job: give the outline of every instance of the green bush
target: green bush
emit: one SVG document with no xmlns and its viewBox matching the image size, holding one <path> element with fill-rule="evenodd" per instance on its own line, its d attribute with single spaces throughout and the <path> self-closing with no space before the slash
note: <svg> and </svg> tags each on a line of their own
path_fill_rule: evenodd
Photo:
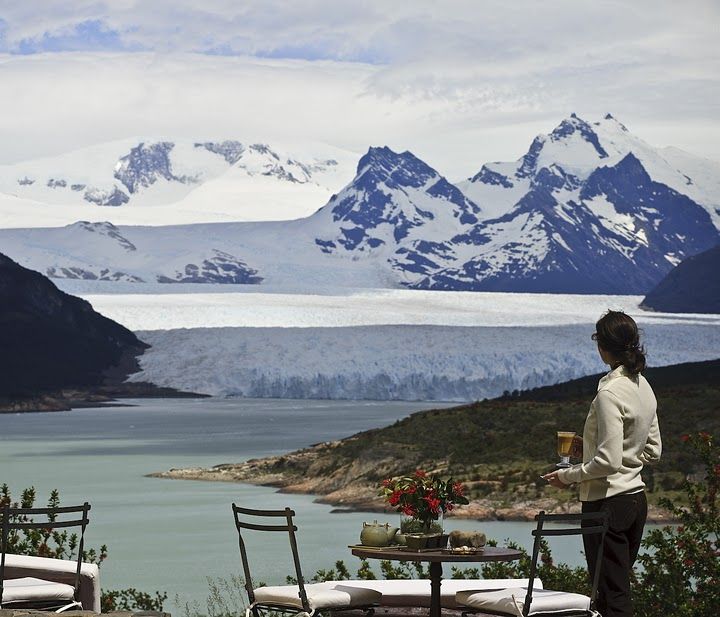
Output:
<svg viewBox="0 0 720 617">
<path fill-rule="evenodd" d="M 11 533 L 8 540 L 7 552 L 13 554 L 46 557 L 60 559 L 76 559 L 79 542 L 78 533 L 59 532 L 51 529 L 22 529 Z M 121 590 L 101 590 L 101 612 L 108 612 L 116 610 L 144 610 L 161 611 L 168 594 L 156 591 L 153 596 L 144 592 L 140 592 L 133 588 Z M 13 502 L 10 490 L 7 484 L 1 484 L 0 489 L 0 508 L 6 506 L 26 508 L 34 508 L 37 495 L 34 487 L 27 488 L 22 491 L 19 502 Z M 99 550 L 92 548 L 83 550 L 82 561 L 90 563 L 96 563 L 99 567 L 108 555 L 107 546 L 103 544 Z M 60 496 L 58 490 L 52 490 L 47 503 L 48 508 L 60 508 Z M 19 516 L 17 522 L 32 522 L 32 516 Z"/>
<path fill-rule="evenodd" d="M 28 555 L 60 559 L 73 559 L 77 557 L 77 551 L 79 540 L 77 533 L 70 534 L 66 531 L 60 532 L 49 529 L 23 529 L 10 532 L 6 552 L 14 554 Z M 7 484 L 1 484 L 0 489 L 0 509 L 6 506 L 26 508 L 33 508 L 36 500 L 36 492 L 33 486 L 22 491 L 19 503 L 12 501 L 10 490 Z M 86 562 L 101 564 L 107 556 L 107 545 L 102 545 L 98 552 L 92 548 L 83 551 L 82 559 Z M 60 506 L 60 499 L 58 490 L 52 490 L 47 503 L 47 508 L 56 508 Z M 25 516 L 20 516 L 16 522 L 31 522 L 33 517 Z"/>
<path fill-rule="evenodd" d="M 636 571 L 633 591 L 637 617 L 654 617 L 658 615 L 672 615 L 676 617 L 717 617 L 720 607 L 720 518 L 718 514 L 718 489 L 720 485 L 720 453 L 709 433 L 701 432 L 691 436 L 686 434 L 681 438 L 694 452 L 695 469 L 684 482 L 685 503 L 680 504 L 666 498 L 660 500 L 660 505 L 669 510 L 680 522 L 679 526 L 668 526 L 651 530 L 644 539 L 642 546 L 647 550 L 638 557 L 640 568 Z"/>
</svg>

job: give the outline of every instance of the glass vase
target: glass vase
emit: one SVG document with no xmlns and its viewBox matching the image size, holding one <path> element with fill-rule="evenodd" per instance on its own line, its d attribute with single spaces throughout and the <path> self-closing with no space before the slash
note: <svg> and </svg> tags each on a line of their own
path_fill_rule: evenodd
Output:
<svg viewBox="0 0 720 617">
<path fill-rule="evenodd" d="M 400 533 L 404 535 L 411 534 L 443 534 L 443 515 L 441 511 L 437 520 L 426 520 L 402 514 L 400 521 Z"/>
</svg>

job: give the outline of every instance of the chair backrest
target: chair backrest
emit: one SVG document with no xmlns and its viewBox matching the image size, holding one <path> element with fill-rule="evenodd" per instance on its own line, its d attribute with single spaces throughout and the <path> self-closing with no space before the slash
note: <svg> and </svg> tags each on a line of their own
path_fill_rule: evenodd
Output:
<svg viewBox="0 0 720 617">
<path fill-rule="evenodd" d="M 599 579 L 599 572 L 602 559 L 604 540 L 609 526 L 608 513 L 604 511 L 579 514 L 547 514 L 542 510 L 535 518 L 537 525 L 536 529 L 531 532 L 534 537 L 533 551 L 527 592 L 522 616 L 527 617 L 531 608 L 533 586 L 536 575 L 541 540 L 543 537 L 600 534 L 601 539 L 595 565 L 590 600 L 590 609 L 594 611 Z M 576 526 L 559 528 L 544 528 L 545 522 L 568 523 L 574 523 Z"/>
<path fill-rule="evenodd" d="M 246 589 L 250 603 L 254 603 L 255 599 L 245 543 L 243 537 L 242 530 L 249 530 L 267 532 L 283 532 L 288 533 L 293 559 L 300 598 L 305 612 L 310 613 L 311 611 L 308 601 L 301 569 L 295 533 L 297 528 L 293 521 L 295 514 L 293 510 L 287 507 L 283 510 L 259 510 L 240 507 L 233 503 L 232 508 L 239 537 L 239 546 L 243 568 Z M 281 518 L 285 519 L 283 524 L 266 524 L 247 522 L 246 517 L 253 517 L 258 518 L 269 517 L 275 519 Z"/>
<path fill-rule="evenodd" d="M 18 508 L 5 506 L 0 509 L 1 522 L 0 545 L 0 607 L 2 606 L 3 584 L 5 577 L 5 562 L 11 536 L 21 530 L 43 530 L 50 532 L 60 529 L 76 527 L 80 528 L 80 538 L 77 548 L 77 563 L 74 587 L 74 598 L 78 601 L 80 581 L 80 576 L 84 546 L 84 534 L 89 521 L 88 513 L 91 508 L 90 504 L 86 502 L 80 506 L 39 508 Z M 47 518 L 47 520 L 34 520 L 36 515 Z"/>
</svg>

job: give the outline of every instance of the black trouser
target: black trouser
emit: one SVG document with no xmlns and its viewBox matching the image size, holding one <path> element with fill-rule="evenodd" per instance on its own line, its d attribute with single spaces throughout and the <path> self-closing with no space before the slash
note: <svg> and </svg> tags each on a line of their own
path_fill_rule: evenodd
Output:
<svg viewBox="0 0 720 617">
<path fill-rule="evenodd" d="M 597 609 L 603 617 L 632 617 L 633 613 L 630 588 L 630 574 L 640 546 L 647 513 L 647 503 L 644 491 L 627 495 L 619 495 L 595 501 L 582 502 L 582 512 L 609 511 L 609 529 L 605 537 L 600 572 L 597 603 Z M 595 573 L 595 568 L 600 542 L 600 534 L 590 534 L 583 536 L 586 557 L 591 578 Z"/>
</svg>

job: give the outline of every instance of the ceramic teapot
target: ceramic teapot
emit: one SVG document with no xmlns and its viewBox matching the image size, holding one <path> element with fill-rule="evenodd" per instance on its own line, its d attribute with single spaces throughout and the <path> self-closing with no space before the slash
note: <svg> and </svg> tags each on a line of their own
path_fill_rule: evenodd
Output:
<svg viewBox="0 0 720 617">
<path fill-rule="evenodd" d="M 396 527 L 390 527 L 389 523 L 379 524 L 376 520 L 371 523 L 364 522 L 362 531 L 360 537 L 361 544 L 365 546 L 381 547 L 390 545 L 393 541 L 398 530 Z"/>
</svg>

